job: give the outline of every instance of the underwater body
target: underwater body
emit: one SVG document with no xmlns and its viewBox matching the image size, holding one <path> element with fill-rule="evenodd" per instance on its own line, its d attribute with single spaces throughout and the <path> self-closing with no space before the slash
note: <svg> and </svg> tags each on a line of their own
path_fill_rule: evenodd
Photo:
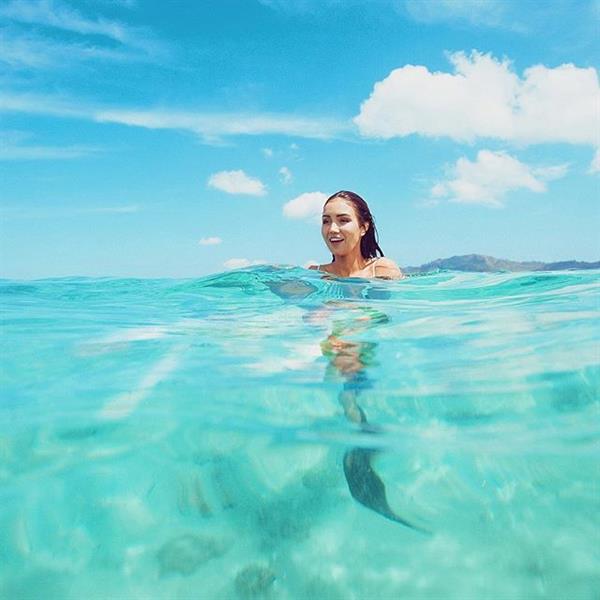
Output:
<svg viewBox="0 0 600 600">
<path fill-rule="evenodd" d="M 596 598 L 600 587 L 600 487 L 598 462 L 600 434 L 600 271 L 482 274 L 441 272 L 394 281 L 339 279 L 301 268 L 263 266 L 190 280 L 58 278 L 26 282 L 1 280 L 0 465 L 0 598 L 265 598 L 298 599 L 445 598 Z"/>
</svg>

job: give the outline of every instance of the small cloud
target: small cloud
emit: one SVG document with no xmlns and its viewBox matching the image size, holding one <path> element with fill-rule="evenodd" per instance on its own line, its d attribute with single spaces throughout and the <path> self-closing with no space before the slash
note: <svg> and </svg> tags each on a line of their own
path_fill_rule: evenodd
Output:
<svg viewBox="0 0 600 600">
<path fill-rule="evenodd" d="M 250 260 L 246 258 L 231 258 L 224 262 L 223 265 L 228 270 L 244 268 L 257 265 L 268 264 L 263 260 Z"/>
<path fill-rule="evenodd" d="M 444 197 L 453 202 L 484 205 L 492 207 L 502 207 L 504 197 L 508 192 L 519 189 L 527 189 L 536 193 L 546 192 L 545 182 L 564 176 L 568 169 L 568 165 L 561 165 L 539 168 L 533 168 L 504 152 L 495 152 L 487 150 L 480 150 L 475 161 L 471 161 L 464 157 L 460 158 L 451 169 L 449 178 L 445 181 L 436 183 L 430 190 L 430 204 L 434 204 Z"/>
<path fill-rule="evenodd" d="M 283 213 L 287 218 L 294 219 L 309 219 L 321 216 L 323 206 L 328 197 L 325 193 L 317 191 L 304 193 L 297 197 L 287 202 L 283 207 Z"/>
<path fill-rule="evenodd" d="M 600 149 L 597 149 L 591 162 L 588 173 L 589 172 L 591 174 L 595 174 L 600 173 Z"/>
<path fill-rule="evenodd" d="M 441 183 L 436 183 L 432 188 L 430 192 L 430 194 L 432 198 L 438 198 L 442 197 L 446 195 L 446 187 L 445 185 Z"/>
<path fill-rule="evenodd" d="M 208 181 L 208 186 L 220 190 L 229 194 L 234 194 L 258 196 L 262 196 L 266 194 L 266 187 L 259 179 L 250 177 L 242 170 L 235 170 L 233 171 L 222 171 L 211 175 Z"/>
<path fill-rule="evenodd" d="M 274 154 L 273 150 L 272 149 L 267 147 L 268 148 L 264 148 L 261 150 L 263 154 L 266 158 L 272 158 Z"/>
<path fill-rule="evenodd" d="M 218 237 L 208 237 L 206 238 L 201 238 L 198 242 L 199 245 L 205 245 L 203 246 L 213 245 L 217 245 L 222 243 L 222 239 Z"/>
<path fill-rule="evenodd" d="M 534 168 L 532 172 L 535 176 L 542 179 L 546 181 L 550 181 L 562 178 L 566 175 L 569 169 L 569 165 L 567 164 L 545 167 Z"/>
<path fill-rule="evenodd" d="M 440 204 L 440 200 L 436 198 L 432 197 L 428 198 L 424 198 L 419 201 L 416 202 L 416 206 L 422 208 L 429 209 L 437 206 Z"/>
<path fill-rule="evenodd" d="M 293 144 L 290 144 L 290 149 L 295 152 L 297 152 L 299 149 L 299 145 L 295 143 L 291 143 Z"/>
<path fill-rule="evenodd" d="M 293 181 L 293 176 L 289 168 L 285 166 L 284 166 L 279 169 L 280 178 L 282 183 L 287 184 L 291 183 L 292 179 Z"/>
</svg>

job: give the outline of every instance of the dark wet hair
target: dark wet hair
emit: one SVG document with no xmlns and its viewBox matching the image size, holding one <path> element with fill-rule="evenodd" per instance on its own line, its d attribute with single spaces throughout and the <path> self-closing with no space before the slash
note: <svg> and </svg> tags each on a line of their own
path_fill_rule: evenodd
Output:
<svg viewBox="0 0 600 600">
<path fill-rule="evenodd" d="M 373 258 L 380 256 L 385 256 L 378 243 L 378 235 L 373 216 L 366 202 L 362 197 L 355 193 L 350 191 L 341 190 L 330 196 L 325 203 L 324 206 L 330 201 L 339 198 L 346 200 L 352 204 L 359 219 L 361 225 L 368 224 L 368 228 L 365 234 L 361 239 L 360 246 L 361 254 L 364 259 Z M 332 260 L 335 261 L 335 255 Z"/>
</svg>

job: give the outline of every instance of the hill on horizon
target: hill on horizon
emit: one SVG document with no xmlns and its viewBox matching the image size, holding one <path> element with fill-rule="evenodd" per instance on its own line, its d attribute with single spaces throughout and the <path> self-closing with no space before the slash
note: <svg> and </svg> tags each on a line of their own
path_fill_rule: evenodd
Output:
<svg viewBox="0 0 600 600">
<path fill-rule="evenodd" d="M 469 255 L 454 256 L 447 258 L 440 258 L 419 266 L 407 266 L 402 269 L 407 273 L 424 273 L 439 270 L 453 270 L 469 272 L 493 272 L 506 271 L 510 272 L 529 271 L 552 271 L 559 270 L 600 269 L 600 261 L 588 262 L 569 260 L 547 263 L 539 261 L 515 261 L 477 254 L 467 254 Z"/>
</svg>

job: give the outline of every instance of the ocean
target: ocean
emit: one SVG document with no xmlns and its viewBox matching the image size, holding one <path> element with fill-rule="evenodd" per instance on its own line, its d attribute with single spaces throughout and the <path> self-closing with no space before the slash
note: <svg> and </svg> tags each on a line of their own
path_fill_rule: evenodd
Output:
<svg viewBox="0 0 600 600">
<path fill-rule="evenodd" d="M 600 271 L 497 273 L 438 272 L 396 281 L 335 279 L 318 272 L 283 266 L 262 266 L 195 279 L 175 280 L 68 278 L 23 281 L 1 280 L 0 463 L 0 599 L 180 598 L 375 599 L 597 599 L 600 588 L 600 392 Z"/>
</svg>

